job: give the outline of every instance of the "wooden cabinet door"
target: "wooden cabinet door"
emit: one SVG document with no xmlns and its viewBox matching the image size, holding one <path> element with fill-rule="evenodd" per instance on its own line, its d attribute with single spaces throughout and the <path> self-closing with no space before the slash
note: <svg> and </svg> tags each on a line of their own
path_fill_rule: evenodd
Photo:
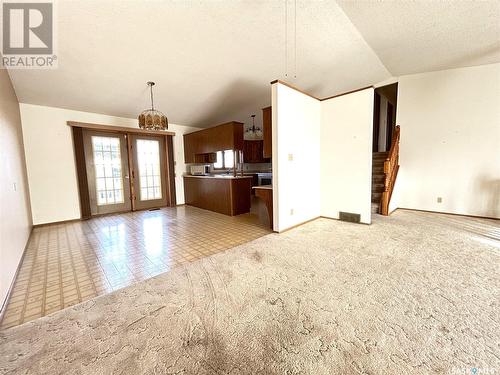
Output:
<svg viewBox="0 0 500 375">
<path fill-rule="evenodd" d="M 268 162 L 263 157 L 263 140 L 253 140 L 251 141 L 244 141 L 243 153 L 244 155 L 244 163 L 259 163 Z"/>
<path fill-rule="evenodd" d="M 263 113 L 263 158 L 272 158 L 272 107 L 267 107 L 262 109 Z"/>
</svg>

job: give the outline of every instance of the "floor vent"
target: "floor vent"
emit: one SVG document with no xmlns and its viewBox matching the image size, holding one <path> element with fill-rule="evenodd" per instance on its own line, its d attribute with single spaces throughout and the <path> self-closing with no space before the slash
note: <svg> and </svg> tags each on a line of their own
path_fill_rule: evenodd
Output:
<svg viewBox="0 0 500 375">
<path fill-rule="evenodd" d="M 340 212 L 339 214 L 339 218 L 340 220 L 354 223 L 360 223 L 360 214 L 350 213 L 344 212 Z"/>
<path fill-rule="evenodd" d="M 151 208 L 153 209 L 149 209 L 149 211 L 153 211 L 160 210 L 160 208 Z"/>
</svg>

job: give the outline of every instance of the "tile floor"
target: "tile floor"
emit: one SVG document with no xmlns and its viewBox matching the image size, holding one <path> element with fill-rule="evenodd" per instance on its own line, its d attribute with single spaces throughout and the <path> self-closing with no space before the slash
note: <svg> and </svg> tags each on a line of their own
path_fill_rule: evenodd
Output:
<svg viewBox="0 0 500 375">
<path fill-rule="evenodd" d="M 253 213 L 231 217 L 187 206 L 106 216 L 86 221 L 46 226 L 34 229 L 0 328 L 8 328 L 49 314 L 64 308 L 165 272 L 178 265 L 204 257 L 252 240 L 270 233 L 266 224 L 259 222 L 258 216 Z"/>
</svg>

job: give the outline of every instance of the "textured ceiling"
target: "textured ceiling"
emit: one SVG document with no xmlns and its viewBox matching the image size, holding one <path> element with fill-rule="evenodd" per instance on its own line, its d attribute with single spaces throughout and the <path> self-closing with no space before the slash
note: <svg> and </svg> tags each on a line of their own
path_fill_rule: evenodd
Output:
<svg viewBox="0 0 500 375">
<path fill-rule="evenodd" d="M 373 83 L 390 75 L 338 5 L 329 1 L 297 1 L 297 79 L 293 79 L 293 1 L 289 1 L 289 75 L 285 78 L 285 10 L 283 1 L 101 1 L 58 1 L 58 69 L 51 71 L 10 70 L 10 74 L 20 102 L 67 108 L 135 118 L 139 112 L 149 106 L 146 80 L 156 80 L 155 102 L 173 123 L 199 126 L 209 126 L 232 120 L 250 122 L 251 113 L 259 115 L 262 107 L 270 105 L 271 97 L 270 82 L 275 79 L 284 79 L 318 96 L 326 96 Z"/>
<path fill-rule="evenodd" d="M 339 0 L 338 2 L 347 15 L 390 72 L 395 76 L 414 73 L 500 62 L 500 1 L 496 0 L 476 1 L 467 0 L 453 1 L 351 1 Z"/>
<path fill-rule="evenodd" d="M 466 2 L 420 3 L 341 2 L 343 9 L 333 1 L 297 1 L 297 66 L 295 79 L 294 21 L 293 0 L 288 0 L 288 49 L 285 40 L 285 1 L 67 1 L 59 0 L 57 8 L 58 69 L 54 70 L 9 70 L 18 97 L 21 102 L 59 107 L 133 118 L 150 104 L 146 81 L 155 80 L 155 106 L 166 113 L 172 123 L 199 126 L 209 126 L 232 120 L 250 123 L 250 114 L 257 113 L 256 125 L 261 122 L 260 109 L 270 104 L 270 80 L 282 79 L 320 98 L 379 82 L 393 75 L 433 69 L 498 61 L 498 25 L 492 25 L 492 21 L 498 21 L 498 6 L 487 3 L 473 6 Z M 284 57 L 288 50 L 288 65 Z M 463 14 L 471 14 L 470 21 Z M 413 21 L 412 14 L 419 16 Z"/>
</svg>

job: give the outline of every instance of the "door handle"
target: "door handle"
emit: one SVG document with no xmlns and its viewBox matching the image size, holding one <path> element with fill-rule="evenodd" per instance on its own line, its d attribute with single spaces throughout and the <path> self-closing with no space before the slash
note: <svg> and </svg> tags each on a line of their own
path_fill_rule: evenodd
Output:
<svg viewBox="0 0 500 375">
<path fill-rule="evenodd" d="M 125 175 L 125 179 L 129 179 L 129 175 L 127 175 L 129 174 Z"/>
</svg>

